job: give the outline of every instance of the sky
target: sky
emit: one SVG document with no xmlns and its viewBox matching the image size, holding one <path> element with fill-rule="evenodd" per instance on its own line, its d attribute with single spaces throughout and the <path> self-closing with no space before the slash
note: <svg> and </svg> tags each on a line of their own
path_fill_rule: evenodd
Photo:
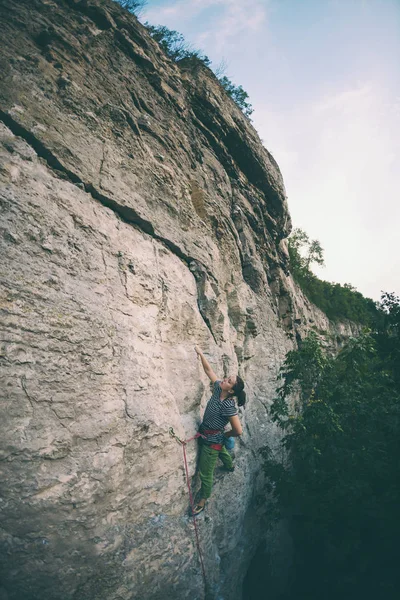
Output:
<svg viewBox="0 0 400 600">
<path fill-rule="evenodd" d="M 400 0 L 149 0 L 140 19 L 154 25 L 161 24 L 184 34 L 185 38 L 209 57 L 215 68 L 223 59 L 227 64 L 226 73 L 236 85 L 241 85 L 247 91 L 254 109 L 252 120 L 264 144 L 276 159 L 282 172 L 294 227 L 303 228 L 312 239 L 318 239 L 324 249 L 325 267 L 313 269 L 318 276 L 328 281 L 351 284 L 366 296 L 379 301 L 381 291 L 400 293 L 400 253 L 399 249 L 400 199 Z"/>
</svg>

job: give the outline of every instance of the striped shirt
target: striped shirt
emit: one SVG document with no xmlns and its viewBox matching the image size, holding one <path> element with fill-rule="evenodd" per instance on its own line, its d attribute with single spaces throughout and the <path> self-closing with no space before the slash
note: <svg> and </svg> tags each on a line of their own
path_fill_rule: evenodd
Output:
<svg viewBox="0 0 400 600">
<path fill-rule="evenodd" d="M 207 436 L 204 442 L 210 444 L 222 444 L 224 440 L 223 430 L 228 423 L 230 417 L 237 415 L 237 411 L 235 401 L 231 398 L 227 398 L 221 401 L 220 396 L 222 391 L 219 380 L 214 383 L 213 393 L 207 404 L 202 423 L 199 430 L 201 434 L 206 430 L 218 430 L 218 433 L 214 434 L 203 434 Z"/>
</svg>

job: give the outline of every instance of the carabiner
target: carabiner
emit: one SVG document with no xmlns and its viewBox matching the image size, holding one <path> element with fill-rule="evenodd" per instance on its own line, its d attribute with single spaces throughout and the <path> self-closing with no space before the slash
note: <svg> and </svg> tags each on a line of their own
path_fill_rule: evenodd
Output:
<svg viewBox="0 0 400 600">
<path fill-rule="evenodd" d="M 175 434 L 175 433 L 173 428 L 171 426 L 169 429 L 169 434 L 174 438 L 181 444 L 185 443 Z"/>
</svg>

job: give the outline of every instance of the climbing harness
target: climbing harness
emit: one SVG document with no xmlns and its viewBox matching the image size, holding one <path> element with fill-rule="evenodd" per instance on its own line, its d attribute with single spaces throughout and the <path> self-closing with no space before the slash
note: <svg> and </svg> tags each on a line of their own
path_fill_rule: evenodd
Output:
<svg viewBox="0 0 400 600">
<path fill-rule="evenodd" d="M 203 433 L 207 435 L 213 435 L 221 433 L 223 434 L 223 430 L 203 430 Z M 221 451 L 223 447 L 223 444 L 212 443 L 208 445 L 210 446 L 209 447 L 218 451 Z"/>
<path fill-rule="evenodd" d="M 199 556 L 204 582 L 206 586 L 206 577 L 204 564 L 202 555 L 200 545 L 199 535 L 197 526 L 196 517 L 194 513 L 194 503 L 190 485 L 188 468 L 186 452 L 186 444 L 191 441 L 200 437 L 205 438 L 205 436 L 199 433 L 192 437 L 186 440 L 181 440 L 175 433 L 171 426 L 169 429 L 169 434 L 181 444 L 183 451 L 184 462 L 186 475 L 186 479 L 189 495 L 190 503 L 194 526 L 195 531 L 197 548 Z"/>
</svg>

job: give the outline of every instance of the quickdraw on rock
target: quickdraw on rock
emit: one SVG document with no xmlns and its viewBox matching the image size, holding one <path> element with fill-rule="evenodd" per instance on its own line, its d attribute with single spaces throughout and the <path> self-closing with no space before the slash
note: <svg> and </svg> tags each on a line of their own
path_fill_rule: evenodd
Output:
<svg viewBox="0 0 400 600">
<path fill-rule="evenodd" d="M 196 543 L 204 581 L 206 586 L 206 577 L 204 564 L 201 550 L 200 545 L 199 534 L 197 526 L 196 518 L 194 514 L 194 502 L 192 494 L 190 485 L 188 468 L 186 452 L 186 444 L 191 441 L 200 437 L 206 437 L 199 433 L 194 436 L 186 440 L 181 440 L 175 433 L 171 426 L 169 429 L 169 434 L 181 444 L 183 451 L 184 463 L 186 476 L 186 480 L 188 489 L 190 503 L 194 526 L 196 538 Z"/>
</svg>

